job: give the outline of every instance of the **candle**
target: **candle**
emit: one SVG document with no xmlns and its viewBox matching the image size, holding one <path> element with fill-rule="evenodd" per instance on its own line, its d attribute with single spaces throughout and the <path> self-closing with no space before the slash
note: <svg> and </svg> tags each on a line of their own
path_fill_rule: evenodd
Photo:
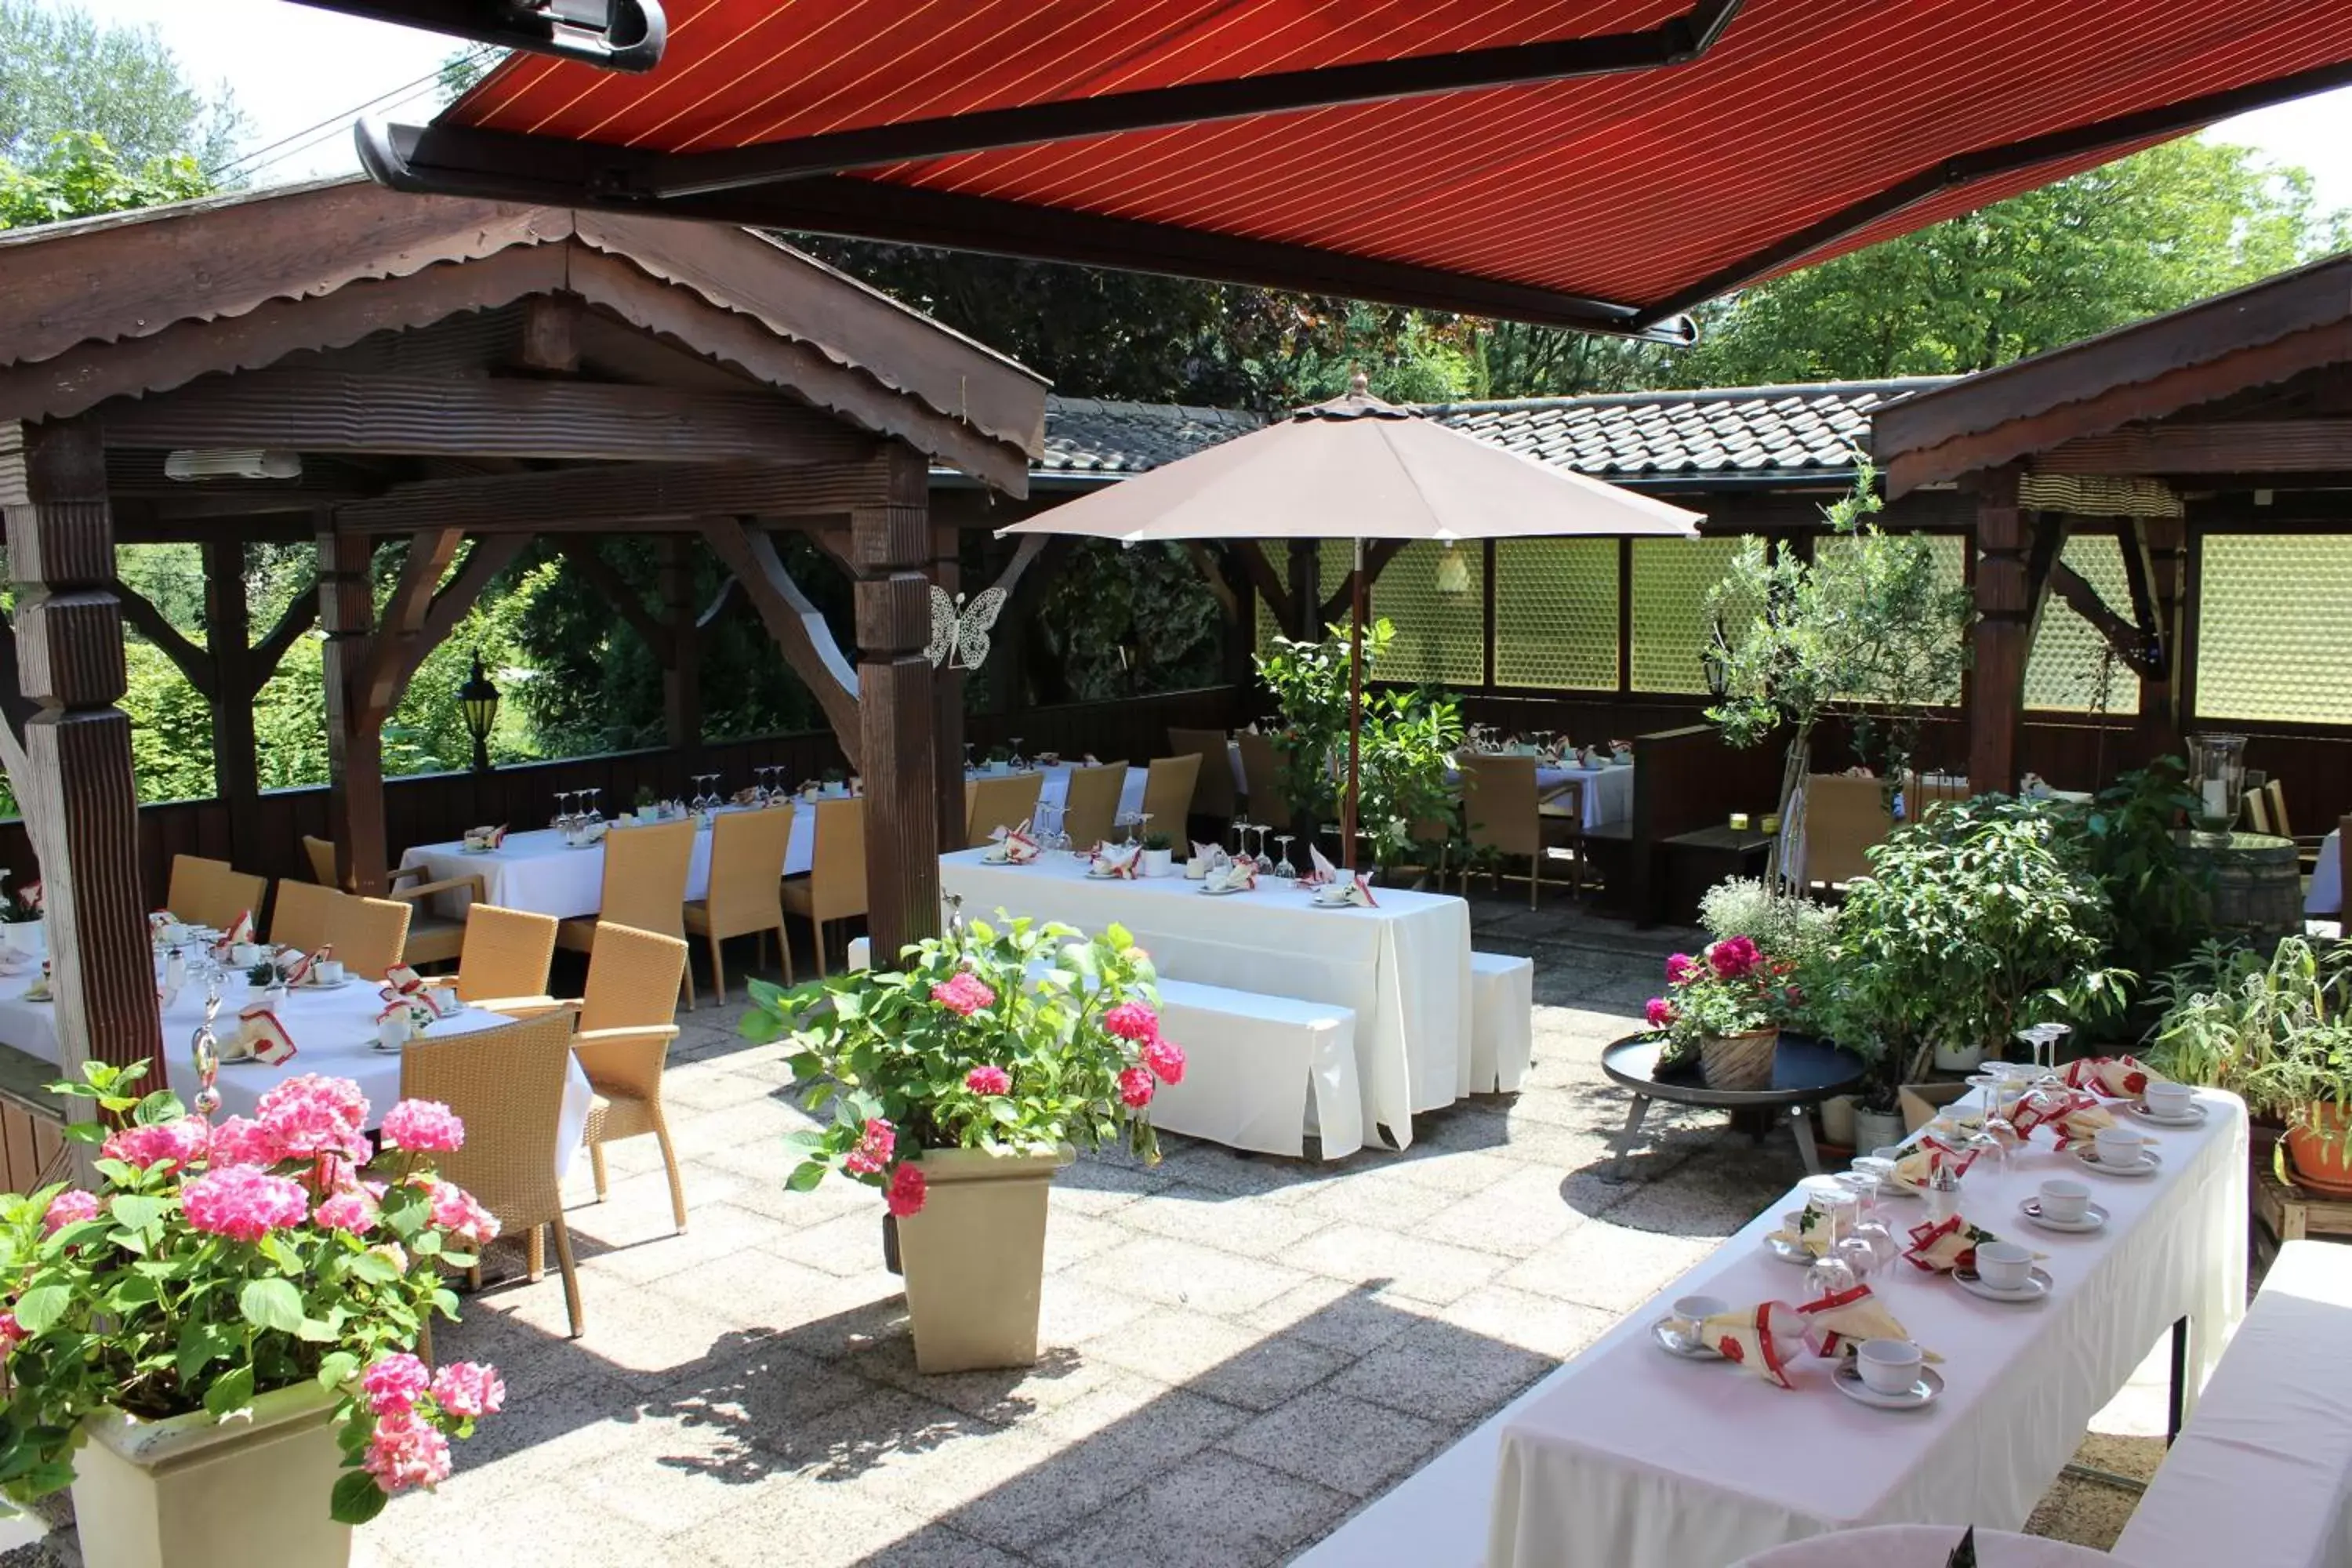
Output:
<svg viewBox="0 0 2352 1568">
<path fill-rule="evenodd" d="M 1749 814 L 1743 812 L 1733 812 L 1729 817 L 1729 826 L 1732 831 L 1745 831 L 1748 829 L 1750 821 Z"/>
<path fill-rule="evenodd" d="M 1767 834 L 1776 834 L 1780 830 L 1781 819 L 1778 813 L 1768 813 L 1762 816 L 1760 824 L 1761 831 Z"/>
<path fill-rule="evenodd" d="M 2229 808 L 2225 781 L 2219 779 L 2209 779 L 2203 783 L 2202 791 L 2205 814 L 2210 820 L 2227 821 L 2232 815 Z"/>
</svg>

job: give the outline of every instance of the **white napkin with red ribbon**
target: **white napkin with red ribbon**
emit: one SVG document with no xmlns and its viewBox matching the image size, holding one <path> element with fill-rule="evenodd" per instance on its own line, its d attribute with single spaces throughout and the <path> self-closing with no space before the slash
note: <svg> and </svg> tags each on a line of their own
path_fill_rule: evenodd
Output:
<svg viewBox="0 0 2352 1568">
<path fill-rule="evenodd" d="M 1378 907 L 1370 889 L 1369 879 L 1364 873 L 1356 873 L 1346 889 L 1341 901 L 1349 906 L 1369 909 Z"/>
<path fill-rule="evenodd" d="M 173 913 L 166 909 L 151 911 L 148 918 L 152 938 L 160 938 L 164 929 L 171 926 L 183 924 Z"/>
<path fill-rule="evenodd" d="M 1818 1356 L 1833 1357 L 1873 1338 L 1908 1340 L 1911 1335 L 1865 1283 L 1823 1297 L 1797 1309 L 1808 1325 L 1807 1342 Z M 1921 1347 L 1926 1361 L 1937 1363 L 1943 1358 Z"/>
<path fill-rule="evenodd" d="M 463 836 L 467 847 L 494 849 L 502 847 L 508 829 L 505 824 L 469 827 Z"/>
<path fill-rule="evenodd" d="M 1905 1258 L 1925 1272 L 1948 1272 L 1958 1267 L 1973 1267 L 1976 1247 L 2000 1238 L 1994 1234 L 1956 1215 L 1943 1221 L 1924 1223 L 1909 1230 L 1911 1245 L 1904 1253 Z"/>
<path fill-rule="evenodd" d="M 254 941 L 251 913 L 249 910 L 241 911 L 213 945 L 214 957 L 223 962 L 228 961 L 233 948 L 237 945 L 250 943 Z"/>
<path fill-rule="evenodd" d="M 1301 879 L 1304 886 L 1319 887 L 1338 882 L 1340 876 L 1339 871 L 1317 846 L 1309 845 L 1311 870 L 1308 876 Z"/>
<path fill-rule="evenodd" d="M 388 1004 L 379 1021 L 391 1013 L 393 1007 L 405 1005 L 419 1015 L 419 1027 L 439 1017 L 451 1016 L 463 1010 L 465 1005 L 453 989 L 428 985 L 414 968 L 397 964 L 388 971 L 379 996 Z"/>
<path fill-rule="evenodd" d="M 1255 889 L 1257 885 L 1257 871 L 1254 861 L 1234 861 L 1210 876 L 1204 885 L 1207 891 L 1214 892 L 1236 892 Z"/>
<path fill-rule="evenodd" d="M 1702 1342 L 1741 1367 L 1784 1389 L 1794 1387 L 1787 1374 L 1788 1350 L 1782 1340 L 1802 1341 L 1802 1321 L 1791 1321 L 1781 1303 L 1765 1302 L 1748 1310 L 1720 1314 L 1706 1319 L 1699 1329 Z"/>
<path fill-rule="evenodd" d="M 311 952 L 295 952 L 289 956 L 281 956 L 278 962 L 278 970 L 286 984 L 292 986 L 309 984 L 315 976 L 319 963 L 331 957 L 331 943 L 323 945 Z"/>
<path fill-rule="evenodd" d="M 1928 1185 L 1935 1172 L 1948 1169 L 1956 1177 L 1964 1175 L 1976 1158 L 1976 1151 L 1964 1152 L 1932 1135 L 1926 1135 L 1898 1160 L 1894 1172 L 1896 1180 L 1907 1187 L 1921 1188 Z"/>
<path fill-rule="evenodd" d="M 1020 826 L 1008 831 L 1003 841 L 1005 860 L 1013 864 L 1028 864 L 1037 859 L 1041 852 L 1039 844 L 1031 833 L 1031 823 L 1025 819 Z"/>
<path fill-rule="evenodd" d="M 2047 1125 L 2053 1130 L 2055 1147 L 2063 1151 L 2074 1143 L 2094 1138 L 2101 1129 L 2116 1125 L 2116 1118 L 2092 1092 L 2072 1089 L 2063 1093 L 2045 1091 L 2031 1094 L 2015 1109 L 2010 1120 L 2020 1135 L 2029 1137 L 2035 1129 Z"/>
<path fill-rule="evenodd" d="M 1131 879 L 1137 876 L 1141 850 L 1139 843 L 1128 845 L 1098 847 L 1091 861 L 1090 869 L 1092 875 Z"/>
<path fill-rule="evenodd" d="M 289 1031 L 270 1006 L 257 1004 L 240 1011 L 237 1029 L 218 1049 L 223 1061 L 256 1060 L 270 1066 L 281 1065 L 296 1056 L 296 1047 Z"/>
<path fill-rule="evenodd" d="M 2109 1098 L 2139 1099 L 2150 1082 L 2168 1082 L 2164 1075 L 2131 1055 L 2078 1059 L 2066 1067 L 2063 1077 L 2069 1088 L 2092 1091 Z"/>
</svg>

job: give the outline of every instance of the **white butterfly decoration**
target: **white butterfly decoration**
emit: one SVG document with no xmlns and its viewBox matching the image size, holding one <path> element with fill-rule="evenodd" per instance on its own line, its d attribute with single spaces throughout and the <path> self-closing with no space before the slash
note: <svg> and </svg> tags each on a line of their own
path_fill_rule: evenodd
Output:
<svg viewBox="0 0 2352 1568">
<path fill-rule="evenodd" d="M 936 667 L 975 670 L 982 665 L 990 650 L 989 633 L 1008 600 L 1003 587 L 988 587 L 966 604 L 961 594 L 952 598 L 935 584 L 930 588 L 931 632 L 924 655 Z"/>
</svg>

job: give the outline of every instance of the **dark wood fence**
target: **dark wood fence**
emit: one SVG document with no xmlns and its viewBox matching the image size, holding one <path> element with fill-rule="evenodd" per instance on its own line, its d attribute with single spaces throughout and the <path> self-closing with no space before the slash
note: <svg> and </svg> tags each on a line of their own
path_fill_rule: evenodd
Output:
<svg viewBox="0 0 2352 1568">
<path fill-rule="evenodd" d="M 597 788 L 608 816 L 633 805 L 642 791 L 658 797 L 689 795 L 696 773 L 717 773 L 729 791 L 751 784 L 755 766 L 777 765 L 794 783 L 846 764 L 830 732 L 809 732 L 709 743 L 696 750 L 654 749 L 504 767 L 489 772 L 411 775 L 386 780 L 387 837 L 394 861 L 408 846 L 454 839 L 474 824 L 506 823 L 520 827 L 541 826 L 554 814 L 558 791 Z M 1240 722 L 1239 695 L 1234 688 L 1222 687 L 1032 710 L 1008 716 L 972 715 L 966 732 L 978 752 L 1018 739 L 1025 752 L 1048 750 L 1140 762 L 1167 752 L 1169 728 L 1223 729 Z M 140 850 L 143 883 L 151 907 L 163 903 L 174 854 L 233 858 L 227 808 L 217 799 L 152 804 L 140 812 Z M 264 793 L 267 837 L 260 853 L 234 856 L 241 868 L 276 878 L 310 876 L 300 842 L 302 836 L 328 837 L 327 790 L 322 785 Z M 18 884 L 38 873 L 22 821 L 0 819 L 0 860 Z"/>
</svg>

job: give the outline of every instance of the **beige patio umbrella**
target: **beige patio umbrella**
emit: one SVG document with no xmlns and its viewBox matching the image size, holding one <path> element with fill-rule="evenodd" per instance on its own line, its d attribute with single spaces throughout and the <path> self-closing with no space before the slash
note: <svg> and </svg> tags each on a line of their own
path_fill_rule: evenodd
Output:
<svg viewBox="0 0 2352 1568">
<path fill-rule="evenodd" d="M 1007 534 L 1046 533 L 1120 541 L 1348 540 L 1353 543 L 1355 571 L 1351 623 L 1349 753 L 1340 844 L 1347 866 L 1353 868 L 1366 601 L 1363 542 L 1368 539 L 1454 542 L 1518 537 L 1695 537 L 1702 515 L 1509 451 L 1370 395 L 1360 373 L 1347 395 L 1298 410 L 1287 419 L 1100 489 L 1001 531 Z"/>
</svg>

